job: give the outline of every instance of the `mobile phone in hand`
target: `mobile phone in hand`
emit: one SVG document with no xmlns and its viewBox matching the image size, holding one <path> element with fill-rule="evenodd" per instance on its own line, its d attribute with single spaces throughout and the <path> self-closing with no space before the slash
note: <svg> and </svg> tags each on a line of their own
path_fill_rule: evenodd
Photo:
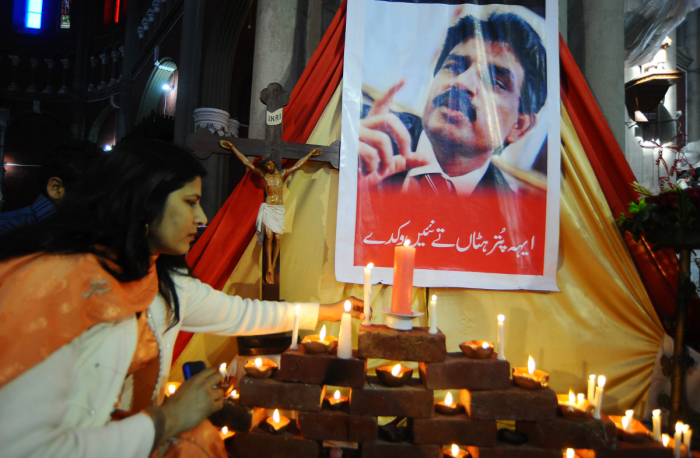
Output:
<svg viewBox="0 0 700 458">
<path fill-rule="evenodd" d="M 185 381 L 198 373 L 206 369 L 206 364 L 202 361 L 193 361 L 184 363 L 182 368 Z"/>
</svg>

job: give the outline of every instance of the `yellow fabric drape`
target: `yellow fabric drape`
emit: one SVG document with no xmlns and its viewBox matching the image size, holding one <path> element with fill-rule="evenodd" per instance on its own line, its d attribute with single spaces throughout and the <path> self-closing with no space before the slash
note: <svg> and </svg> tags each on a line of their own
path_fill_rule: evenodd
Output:
<svg viewBox="0 0 700 458">
<path fill-rule="evenodd" d="M 496 340 L 496 315 L 506 314 L 505 353 L 512 366 L 526 366 L 528 354 L 535 359 L 538 367 L 550 373 L 550 384 L 557 393 L 586 392 L 588 374 L 607 375 L 604 411 L 616 414 L 633 407 L 641 415 L 644 411 L 654 359 L 663 335 L 663 330 L 614 220 L 594 173 L 567 114 L 562 106 L 562 168 L 559 265 L 557 275 L 559 293 L 454 289 L 431 289 L 429 293 L 439 295 L 437 326 L 446 334 L 448 351 L 458 351 L 459 342 L 475 339 Z M 309 163 L 288 180 L 284 191 L 286 222 L 281 251 L 281 297 L 288 301 L 334 302 L 348 295 L 362 297 L 362 285 L 337 283 L 334 271 L 338 173 L 327 164 Z M 253 239 L 223 290 L 229 294 L 260 297 L 260 249 Z M 309 139 L 310 144 L 328 144 L 340 138 L 341 84 Z M 214 338 L 196 334 L 177 362 L 192 360 L 192 356 L 204 354 Z M 375 311 L 390 306 L 391 286 L 374 285 L 372 292 L 372 306 Z M 413 310 L 425 311 L 426 289 L 414 288 Z M 384 314 L 374 313 L 373 324 L 384 323 Z M 338 324 L 326 325 L 331 334 L 338 335 Z M 368 367 L 372 370 L 384 362 L 370 359 Z"/>
</svg>

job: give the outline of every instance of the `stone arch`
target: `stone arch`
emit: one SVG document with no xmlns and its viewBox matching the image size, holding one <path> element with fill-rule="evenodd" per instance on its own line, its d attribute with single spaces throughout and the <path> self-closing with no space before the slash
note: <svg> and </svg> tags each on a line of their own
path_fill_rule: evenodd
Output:
<svg viewBox="0 0 700 458">
<path fill-rule="evenodd" d="M 105 106 L 92 124 L 88 136 L 89 141 L 93 143 L 97 143 L 99 134 L 105 121 L 106 121 L 113 112 L 118 110 L 110 103 Z"/>
<path fill-rule="evenodd" d="M 164 57 L 159 60 L 159 64 L 153 70 L 149 78 L 142 96 L 136 118 L 137 123 L 141 121 L 144 117 L 148 116 L 151 111 L 155 111 L 158 107 L 159 102 L 163 94 L 162 85 L 168 81 L 172 74 L 177 68 L 176 64 L 170 58 Z"/>
</svg>

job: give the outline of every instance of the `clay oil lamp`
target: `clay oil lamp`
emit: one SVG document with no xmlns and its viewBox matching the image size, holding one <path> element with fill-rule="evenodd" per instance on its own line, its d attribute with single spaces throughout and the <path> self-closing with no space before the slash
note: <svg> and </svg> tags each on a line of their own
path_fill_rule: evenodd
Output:
<svg viewBox="0 0 700 458">
<path fill-rule="evenodd" d="M 486 359 L 491 358 L 494 352 L 494 346 L 492 342 L 485 341 L 481 340 L 471 340 L 473 341 L 468 341 L 461 344 L 459 346 L 462 351 L 468 358 L 473 359 Z"/>
<path fill-rule="evenodd" d="M 345 406 L 348 402 L 348 397 L 341 395 L 340 391 L 337 389 L 333 395 L 326 395 L 325 399 L 330 409 L 335 410 L 339 410 Z"/>
<path fill-rule="evenodd" d="M 331 336 L 326 336 L 326 326 L 324 325 L 318 335 L 310 335 L 303 338 L 302 345 L 304 345 L 306 352 L 313 355 L 318 354 L 326 354 L 331 352 L 337 348 L 338 342 L 338 338 Z"/>
<path fill-rule="evenodd" d="M 238 390 L 233 389 L 230 394 L 229 396 L 229 400 L 233 402 L 239 402 L 240 398 L 240 394 L 236 391 Z"/>
<path fill-rule="evenodd" d="M 399 363 L 394 366 L 381 366 L 376 369 L 376 374 L 384 386 L 395 387 L 399 387 L 404 385 L 409 382 L 412 377 L 413 369 L 403 366 Z"/>
<path fill-rule="evenodd" d="M 587 415 L 586 410 L 582 408 L 572 390 L 570 390 L 568 395 L 557 395 L 558 401 L 558 409 L 562 416 L 571 419 L 584 419 Z"/>
<path fill-rule="evenodd" d="M 265 422 L 268 429 L 270 433 L 274 434 L 278 434 L 286 430 L 290 423 L 290 419 L 284 416 L 281 416 L 278 409 L 275 409 L 273 415 L 267 418 Z"/>
<path fill-rule="evenodd" d="M 166 384 L 165 391 L 165 395 L 169 397 L 170 396 L 172 396 L 181 385 L 181 383 L 179 382 L 169 382 Z"/>
<path fill-rule="evenodd" d="M 277 370 L 278 366 L 273 360 L 267 359 L 256 358 L 253 360 L 248 360 L 244 366 L 244 369 L 248 375 L 253 378 L 267 378 L 274 374 Z"/>
<path fill-rule="evenodd" d="M 462 405 L 453 401 L 452 395 L 448 392 L 445 397 L 444 402 L 439 402 L 435 404 L 435 411 L 441 414 L 446 415 L 452 416 L 461 413 L 464 409 Z"/>
<path fill-rule="evenodd" d="M 228 429 L 229 428 L 225 426 L 223 427 L 222 427 L 219 433 L 222 440 L 226 440 L 226 439 L 235 435 L 235 432 Z"/>
<path fill-rule="evenodd" d="M 651 441 L 653 438 L 652 433 L 640 422 L 633 418 L 634 410 L 627 410 L 625 416 L 615 416 L 611 415 L 609 418 L 615 423 L 617 430 L 617 434 L 618 438 L 626 442 L 637 443 Z"/>
<path fill-rule="evenodd" d="M 457 458 L 461 458 L 472 457 L 468 451 L 461 448 L 455 444 L 451 444 L 453 445 L 443 448 L 443 457 Z"/>
<path fill-rule="evenodd" d="M 534 359 L 529 355 L 528 368 L 516 367 L 513 368 L 513 379 L 516 385 L 528 389 L 540 389 L 548 386 L 549 374 L 536 368 Z"/>
</svg>

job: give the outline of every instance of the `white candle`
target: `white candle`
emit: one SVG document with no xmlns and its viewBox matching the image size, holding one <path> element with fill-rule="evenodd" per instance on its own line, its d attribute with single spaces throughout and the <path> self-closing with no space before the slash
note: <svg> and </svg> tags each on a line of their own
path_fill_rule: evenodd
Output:
<svg viewBox="0 0 700 458">
<path fill-rule="evenodd" d="M 674 443 L 674 458 L 681 458 L 681 451 L 682 433 L 683 425 L 681 422 L 677 422 L 675 426 Z"/>
<path fill-rule="evenodd" d="M 298 348 L 297 344 L 298 338 L 298 328 L 299 318 L 300 306 L 298 303 L 295 307 L 295 315 L 293 329 L 292 340 L 290 348 L 292 350 L 297 350 Z"/>
<path fill-rule="evenodd" d="M 653 431 L 653 439 L 658 442 L 661 442 L 662 439 L 661 434 L 661 413 L 660 409 L 656 409 L 652 411 Z"/>
<path fill-rule="evenodd" d="M 583 393 L 579 393 L 577 396 L 577 407 L 582 410 L 586 409 L 585 408 L 585 396 Z"/>
<path fill-rule="evenodd" d="M 626 424 L 624 429 L 628 432 L 632 432 L 632 423 L 634 411 L 630 409 L 626 411 L 627 424 Z"/>
<path fill-rule="evenodd" d="M 687 456 L 690 457 L 692 456 L 690 446 L 691 445 L 692 431 L 689 426 L 687 424 L 683 426 L 683 442 L 686 447 L 687 451 Z"/>
<path fill-rule="evenodd" d="M 595 388 L 596 376 L 597 375 L 593 374 L 589 376 L 588 385 L 588 390 L 587 397 L 590 403 L 595 404 Z"/>
<path fill-rule="evenodd" d="M 662 443 L 664 448 L 666 448 L 668 445 L 670 438 L 668 434 L 662 434 Z"/>
<path fill-rule="evenodd" d="M 501 314 L 497 316 L 498 322 L 498 360 L 505 360 L 504 349 L 504 326 L 505 316 Z"/>
<path fill-rule="evenodd" d="M 373 263 L 369 263 L 364 269 L 364 318 L 362 324 L 366 326 L 371 324 L 370 318 L 371 302 L 371 272 L 374 266 Z"/>
<path fill-rule="evenodd" d="M 601 410 L 604 391 L 604 387 L 606 382 L 606 377 L 602 375 L 599 376 L 597 381 L 598 387 L 596 391 L 595 398 L 595 410 L 593 416 L 593 418 L 600 420 L 601 419 L 600 414 Z"/>
<path fill-rule="evenodd" d="M 344 307 L 345 313 L 342 314 L 340 328 L 337 351 L 337 357 L 344 359 L 350 359 L 352 356 L 352 324 L 350 312 L 351 308 L 351 304 L 350 301 L 345 301 Z"/>
<path fill-rule="evenodd" d="M 437 334 L 438 332 L 436 321 L 437 323 L 436 311 L 437 295 L 432 295 L 429 305 L 430 306 L 429 313 L 430 326 L 429 331 L 430 334 Z"/>
<path fill-rule="evenodd" d="M 227 369 L 227 365 L 226 363 L 222 363 L 219 368 L 220 375 L 225 379 L 226 378 L 228 374 Z"/>
</svg>

